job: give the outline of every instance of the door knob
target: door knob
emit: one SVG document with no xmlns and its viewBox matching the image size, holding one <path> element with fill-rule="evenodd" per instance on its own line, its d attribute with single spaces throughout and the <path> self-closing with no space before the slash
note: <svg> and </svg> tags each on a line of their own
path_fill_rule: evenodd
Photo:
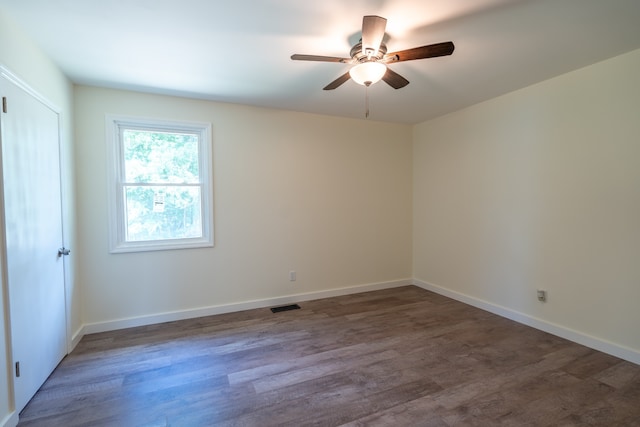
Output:
<svg viewBox="0 0 640 427">
<path fill-rule="evenodd" d="M 63 247 L 58 249 L 58 257 L 65 256 L 69 255 L 70 254 L 70 250 L 66 248 Z"/>
</svg>

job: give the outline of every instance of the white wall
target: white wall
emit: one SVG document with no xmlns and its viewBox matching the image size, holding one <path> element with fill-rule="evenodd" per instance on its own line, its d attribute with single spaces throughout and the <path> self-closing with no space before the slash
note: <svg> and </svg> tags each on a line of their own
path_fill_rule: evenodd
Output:
<svg viewBox="0 0 640 427">
<path fill-rule="evenodd" d="M 426 286 L 460 298 L 565 334 L 640 363 L 640 308 L 640 108 L 640 51 L 634 51 L 416 126 L 414 132 L 413 168 L 414 172 L 414 277 Z M 536 288 L 548 290 L 548 302 L 543 304 L 536 300 Z"/>
<path fill-rule="evenodd" d="M 75 89 L 78 199 L 78 233 L 81 247 L 79 277 L 84 292 L 83 317 L 89 332 L 168 318 L 162 314 L 270 299 L 305 293 L 320 293 L 341 288 L 411 279 L 411 211 L 412 195 L 411 154 L 412 128 L 408 126 L 322 116 L 80 86 Z M 109 254 L 107 236 L 105 113 L 211 122 L 213 130 L 215 248 L 138 253 Z M 297 281 L 289 282 L 289 270 L 297 270 Z M 131 323 L 122 319 L 142 318 Z"/>
<path fill-rule="evenodd" d="M 73 101 L 72 96 L 73 87 L 60 71 L 22 32 L 0 9 L 0 64 L 19 77 L 58 108 L 61 114 L 62 125 L 61 158 L 63 170 L 64 214 L 64 234 L 65 244 L 75 250 L 75 236 L 73 228 L 74 214 L 73 182 L 74 182 L 72 136 Z M 18 415 L 13 412 L 9 379 L 13 374 L 13 369 L 9 360 L 11 353 L 8 338 L 8 316 L 6 301 L 0 301 L 2 312 L 0 316 L 0 344 L 1 366 L 7 369 L 0 368 L 0 426 L 15 424 Z M 66 284 L 68 292 L 67 300 L 70 310 L 69 329 L 73 332 L 81 327 L 81 313 L 79 305 L 79 290 L 75 283 L 73 271 L 74 265 L 73 258 L 67 257 L 65 261 Z M 2 284 L 3 293 L 0 298 L 6 298 L 6 284 Z M 0 262 L 5 257 L 0 253 Z M 5 249 L 0 244 L 0 251 Z"/>
</svg>

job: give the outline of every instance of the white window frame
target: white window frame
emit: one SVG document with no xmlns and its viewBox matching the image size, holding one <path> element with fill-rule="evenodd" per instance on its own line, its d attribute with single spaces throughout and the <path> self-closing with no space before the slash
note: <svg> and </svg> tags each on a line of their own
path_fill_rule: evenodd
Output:
<svg viewBox="0 0 640 427">
<path fill-rule="evenodd" d="M 213 218 L 212 141 L 211 123 L 197 122 L 175 121 L 108 114 L 104 117 L 106 121 L 106 139 L 108 151 L 108 203 L 109 225 L 109 249 L 111 253 L 135 252 L 210 247 L 214 247 Z M 125 184 L 124 179 L 124 152 L 121 137 L 123 129 L 130 129 L 180 133 L 181 132 L 196 133 L 199 137 L 199 162 L 200 184 L 202 188 L 201 204 L 202 224 L 203 236 L 196 238 L 155 240 L 143 241 L 126 241 L 124 201 L 123 188 Z"/>
</svg>

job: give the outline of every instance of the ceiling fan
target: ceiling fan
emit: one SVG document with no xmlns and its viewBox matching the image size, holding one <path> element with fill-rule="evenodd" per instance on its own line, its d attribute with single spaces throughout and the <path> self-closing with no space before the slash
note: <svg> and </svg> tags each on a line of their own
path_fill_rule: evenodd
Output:
<svg viewBox="0 0 640 427">
<path fill-rule="evenodd" d="M 387 64 L 398 62 L 451 55 L 455 47 L 451 41 L 428 45 L 395 52 L 387 53 L 387 47 L 383 41 L 387 20 L 381 17 L 368 15 L 363 17 L 362 30 L 362 37 L 358 43 L 352 47 L 349 58 L 300 54 L 291 55 L 292 60 L 328 62 L 334 62 L 354 65 L 350 70 L 323 88 L 325 90 L 334 90 L 351 78 L 357 83 L 368 87 L 372 84 L 382 80 L 395 89 L 399 89 L 407 85 L 409 81 L 397 73 L 388 68 Z"/>
</svg>

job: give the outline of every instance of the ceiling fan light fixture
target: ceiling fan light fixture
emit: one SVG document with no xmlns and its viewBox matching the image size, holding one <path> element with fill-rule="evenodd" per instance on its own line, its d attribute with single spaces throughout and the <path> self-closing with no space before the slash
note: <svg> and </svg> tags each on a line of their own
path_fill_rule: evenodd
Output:
<svg viewBox="0 0 640 427">
<path fill-rule="evenodd" d="M 382 63 L 373 61 L 368 61 L 356 65 L 349 70 L 350 77 L 357 83 L 361 85 L 368 86 L 381 80 L 387 70 L 386 65 Z"/>
</svg>

